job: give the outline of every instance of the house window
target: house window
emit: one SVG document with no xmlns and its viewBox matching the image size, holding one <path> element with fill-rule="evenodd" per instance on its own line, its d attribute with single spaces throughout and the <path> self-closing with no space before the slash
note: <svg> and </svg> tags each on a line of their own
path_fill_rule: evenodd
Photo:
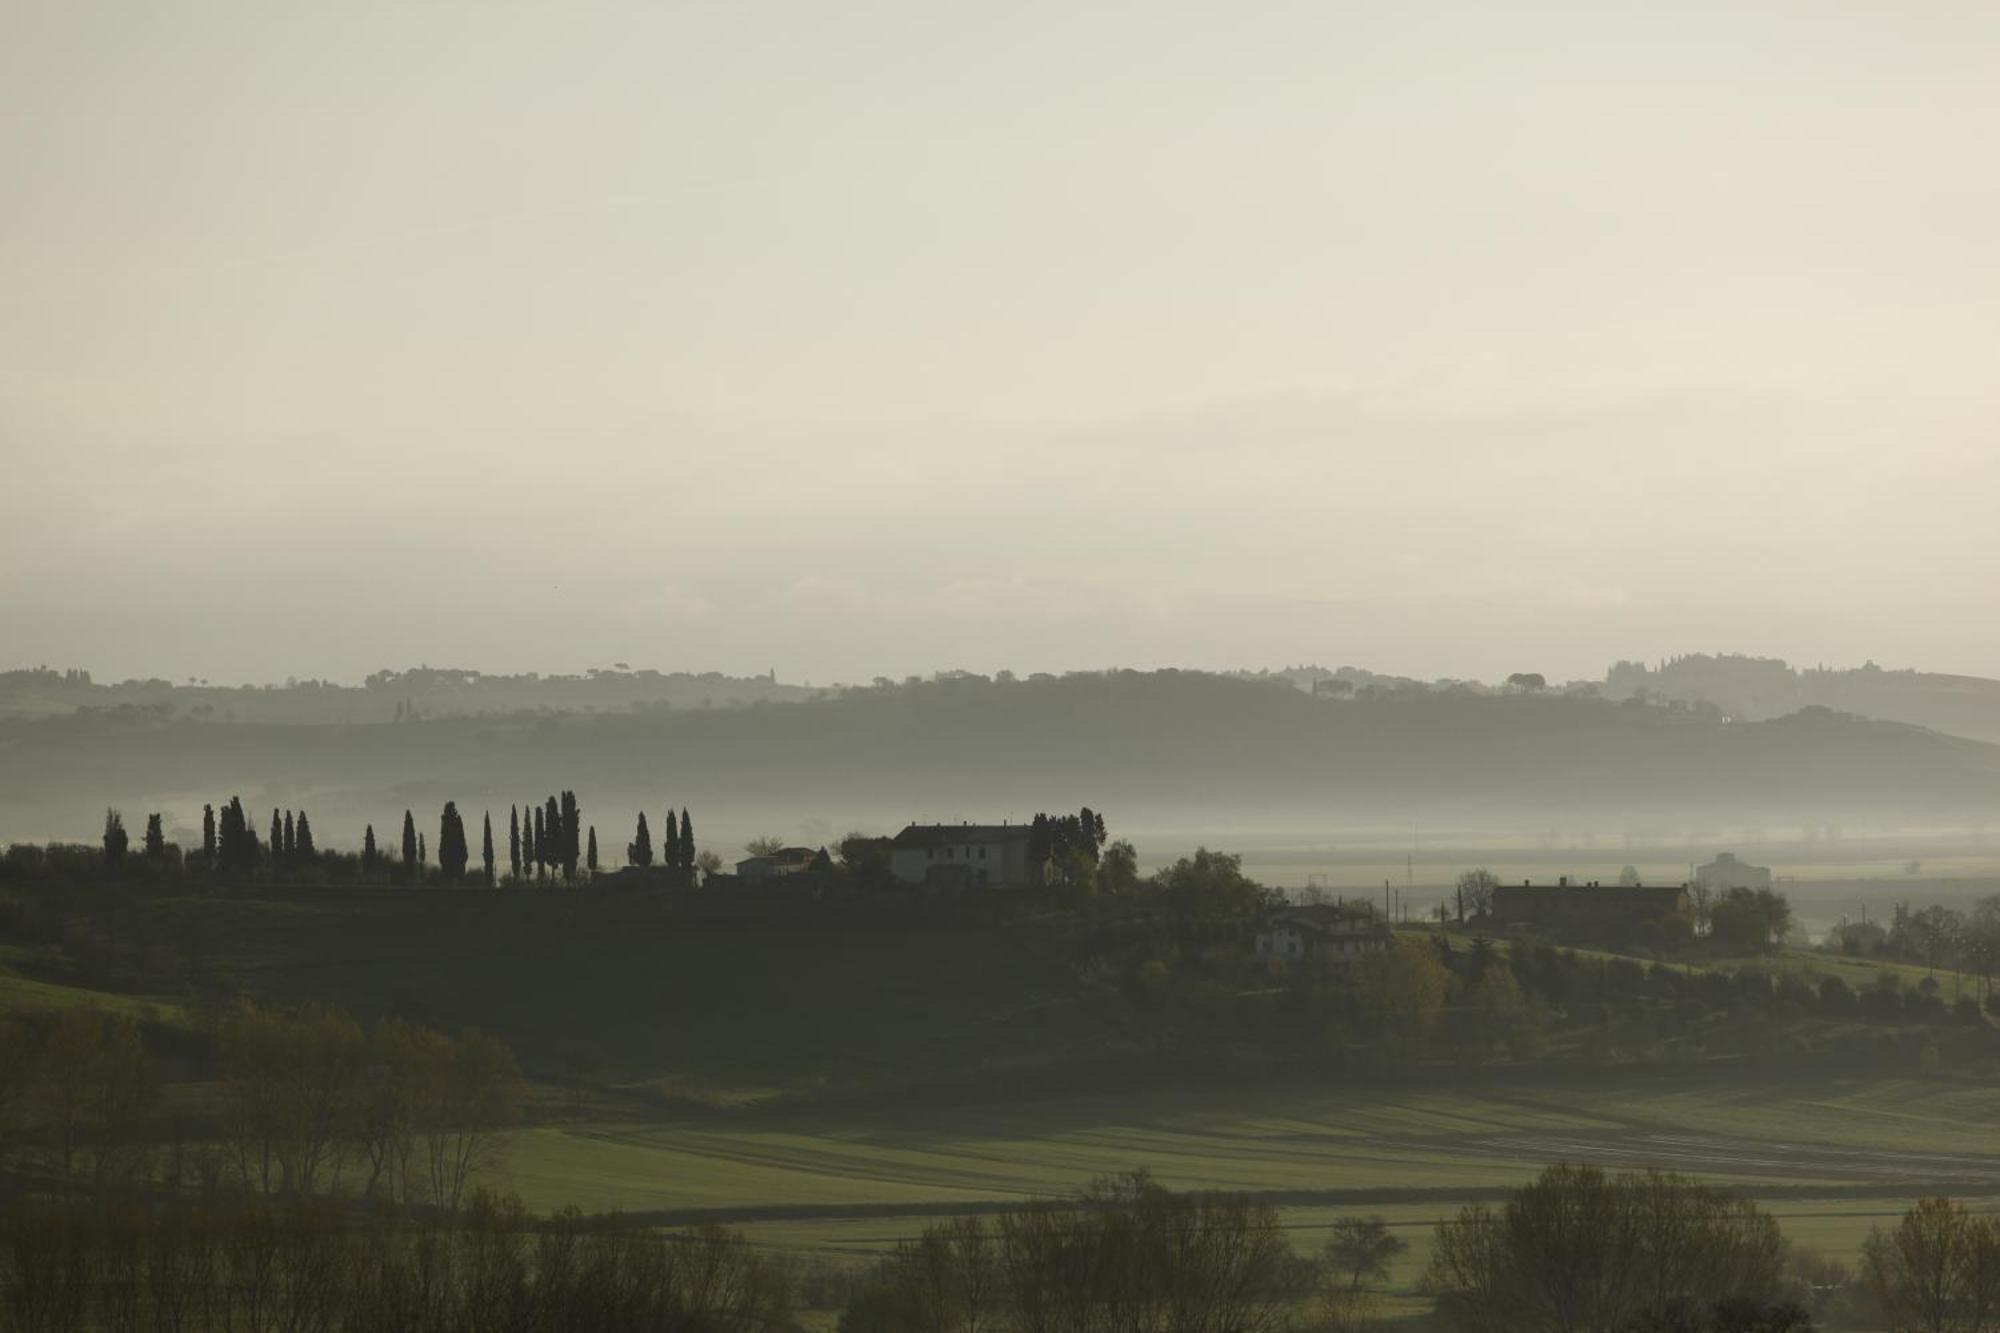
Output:
<svg viewBox="0 0 2000 1333">
<path fill-rule="evenodd" d="M 978 853 L 979 859 L 984 860 L 987 856 L 987 848 L 983 845 L 979 848 Z"/>
</svg>

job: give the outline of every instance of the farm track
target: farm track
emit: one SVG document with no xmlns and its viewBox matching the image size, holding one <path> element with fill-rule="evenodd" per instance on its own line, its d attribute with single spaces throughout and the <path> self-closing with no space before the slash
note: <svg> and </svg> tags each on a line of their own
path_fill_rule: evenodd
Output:
<svg viewBox="0 0 2000 1333">
<path fill-rule="evenodd" d="M 1494 1159 L 1508 1158 L 1534 1164 L 1581 1163 L 1617 1170 L 1658 1169 L 1708 1177 L 1755 1176 L 1740 1188 L 1759 1199 L 1809 1201 L 1904 1200 L 1927 1193 L 2000 1193 L 2000 1157 L 1861 1149 L 1708 1136 L 1611 1131 L 1597 1134 L 1507 1134 L 1451 1143 L 1428 1140 L 1368 1140 L 1368 1145 L 1391 1157 L 1416 1152 Z M 630 1214 L 654 1226 L 682 1226 L 705 1222 L 731 1223 L 934 1218 L 992 1214 L 1021 1205 L 1019 1198 L 932 1202 L 865 1202 L 652 1210 Z M 1469 1185 L 1413 1188 L 1381 1187 L 1244 1191 L 1251 1197 L 1282 1208 L 1361 1207 L 1434 1203 L 1443 1206 L 1505 1199 L 1508 1187 Z"/>
<path fill-rule="evenodd" d="M 1843 1145 L 1792 1143 L 1721 1136 L 1612 1131 L 1602 1133 L 1493 1135 L 1451 1144 L 1424 1142 L 1423 1152 L 1535 1161 L 1585 1163 L 1618 1169 L 1652 1169 L 1713 1176 L 1744 1175 L 1791 1178 L 1853 1193 L 1856 1186 L 1892 1181 L 1906 1195 L 1929 1185 L 1962 1193 L 1968 1186 L 2000 1186 L 2000 1156 L 1867 1149 Z M 1389 1151 L 1408 1151 L 1416 1144 L 1381 1142 Z"/>
</svg>

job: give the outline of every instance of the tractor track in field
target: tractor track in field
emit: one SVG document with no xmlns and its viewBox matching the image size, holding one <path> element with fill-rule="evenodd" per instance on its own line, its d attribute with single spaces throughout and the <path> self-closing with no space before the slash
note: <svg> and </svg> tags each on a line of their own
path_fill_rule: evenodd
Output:
<svg viewBox="0 0 2000 1333">
<path fill-rule="evenodd" d="M 1431 1140 L 1420 1145 L 1425 1152 L 1544 1163 L 1571 1162 L 1617 1169 L 1653 1169 L 1708 1176 L 1745 1176 L 1823 1184 L 1851 1190 L 1858 1186 L 1892 1183 L 1907 1193 L 1920 1193 L 1927 1185 L 1959 1192 L 1986 1187 L 2000 1190 L 2000 1156 L 1911 1151 L 1834 1144 L 1762 1140 L 1716 1135 L 1629 1131 L 1600 1132 L 1495 1134 L 1446 1143 Z M 1407 1152 L 1418 1144 L 1381 1141 L 1383 1148 Z"/>
</svg>

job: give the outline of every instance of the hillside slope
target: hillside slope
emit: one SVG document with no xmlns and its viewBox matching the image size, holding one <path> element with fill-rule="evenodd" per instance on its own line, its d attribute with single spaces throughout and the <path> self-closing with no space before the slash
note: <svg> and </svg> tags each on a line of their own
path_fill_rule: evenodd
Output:
<svg viewBox="0 0 2000 1333">
<path fill-rule="evenodd" d="M 991 682 L 978 678 L 863 691 L 807 702 L 623 716 L 534 714 L 374 725 L 276 726 L 109 712 L 0 724 L 0 804 L 12 822 L 63 814 L 86 837 L 106 804 L 188 811 L 237 791 L 256 809 L 282 803 L 333 812 L 461 804 L 498 807 L 571 786 L 601 815 L 669 800 L 707 810 L 879 809 L 947 819 L 961 810 L 1030 811 L 1085 802 L 1122 812 L 1244 817 L 1394 816 L 1410 810 L 1477 815 L 1708 812 L 1750 817 L 1977 819 L 2000 807 L 2000 746 L 1815 709 L 1761 723 L 1729 723 L 1682 710 L 1577 697 L 1434 694 L 1338 701 L 1315 699 L 1287 686 L 1169 670 Z"/>
<path fill-rule="evenodd" d="M 1909 670 L 1885 670 L 1871 663 L 1855 669 L 1794 668 L 1782 660 L 1730 655 L 1697 654 L 1668 660 L 1652 668 L 1636 662 L 1619 662 L 1607 674 L 1604 693 L 1617 700 L 1640 694 L 1687 703 L 1707 702 L 1742 720 L 1770 719 L 1816 705 L 1887 721 L 1901 721 L 1975 739 L 2000 743 L 2000 680 Z"/>
</svg>

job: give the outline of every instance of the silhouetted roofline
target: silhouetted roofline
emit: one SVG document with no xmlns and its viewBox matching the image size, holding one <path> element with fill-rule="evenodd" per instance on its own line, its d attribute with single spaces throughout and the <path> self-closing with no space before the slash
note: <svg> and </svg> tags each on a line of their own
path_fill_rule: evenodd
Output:
<svg viewBox="0 0 2000 1333">
<path fill-rule="evenodd" d="M 1027 839 L 1031 831 L 1030 825 L 918 824 L 912 823 L 892 839 L 894 846 L 913 847 L 929 847 L 975 843 L 993 843 Z"/>
</svg>

